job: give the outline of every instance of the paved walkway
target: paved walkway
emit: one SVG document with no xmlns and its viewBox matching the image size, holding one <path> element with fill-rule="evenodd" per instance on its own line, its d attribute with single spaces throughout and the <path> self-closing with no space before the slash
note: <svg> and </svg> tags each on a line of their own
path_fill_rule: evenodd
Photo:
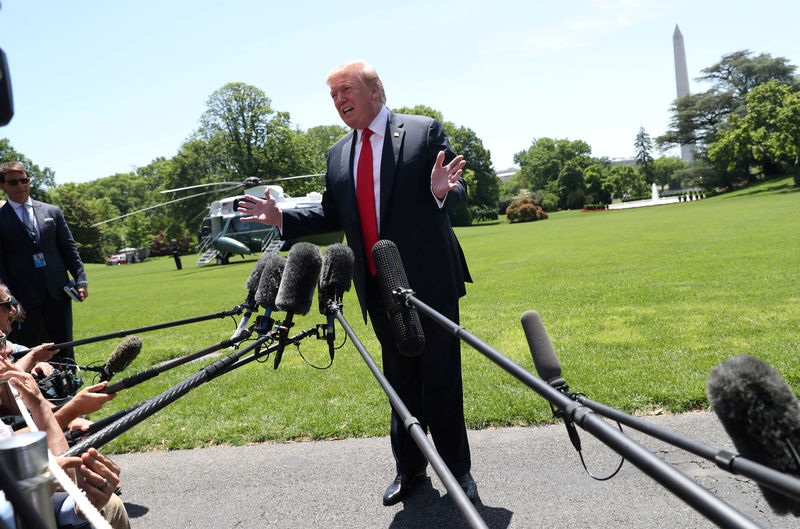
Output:
<svg viewBox="0 0 800 529">
<path fill-rule="evenodd" d="M 130 513 L 133 529 L 229 528 L 246 529 L 313 527 L 417 529 L 422 528 L 467 528 L 435 473 L 402 503 L 388 508 L 381 504 L 382 493 L 394 475 L 388 437 L 333 441 L 268 444 L 168 452 L 135 453 L 113 456 L 122 469 L 123 499 Z M 473 461 L 473 474 L 479 486 L 480 501 L 478 511 L 491 529 L 542 528 L 633 528 L 690 529 L 715 526 L 626 461 L 617 477 L 603 482 L 592 480 L 583 469 L 562 424 L 542 427 L 493 429 L 469 432 Z M 626 428 L 626 433 L 765 528 L 800 527 L 800 519 L 775 516 L 751 481 L 725 472 L 709 462 Z M 712 413 L 689 413 L 648 419 L 662 426 L 719 449 L 733 447 Z M 620 458 L 585 432 L 581 431 L 584 456 L 592 473 L 602 476 L 612 472 Z"/>
</svg>

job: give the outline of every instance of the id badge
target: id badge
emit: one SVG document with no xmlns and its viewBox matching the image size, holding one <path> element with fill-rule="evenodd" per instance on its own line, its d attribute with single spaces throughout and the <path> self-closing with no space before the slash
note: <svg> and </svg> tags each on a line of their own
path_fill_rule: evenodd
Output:
<svg viewBox="0 0 800 529">
<path fill-rule="evenodd" d="M 40 252 L 33 255 L 33 259 L 35 268 L 42 268 L 46 266 L 44 255 L 42 252 Z"/>
</svg>

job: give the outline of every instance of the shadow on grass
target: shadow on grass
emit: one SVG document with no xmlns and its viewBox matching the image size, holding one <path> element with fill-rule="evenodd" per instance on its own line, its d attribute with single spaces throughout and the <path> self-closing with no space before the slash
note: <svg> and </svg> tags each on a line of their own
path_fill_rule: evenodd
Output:
<svg viewBox="0 0 800 529">
<path fill-rule="evenodd" d="M 800 187 L 795 186 L 791 183 L 787 183 L 777 183 L 773 185 L 761 185 L 756 189 L 741 191 L 732 196 L 728 195 L 721 197 L 724 199 L 729 199 L 750 197 L 766 193 L 780 194 L 793 193 L 800 191 Z"/>
</svg>

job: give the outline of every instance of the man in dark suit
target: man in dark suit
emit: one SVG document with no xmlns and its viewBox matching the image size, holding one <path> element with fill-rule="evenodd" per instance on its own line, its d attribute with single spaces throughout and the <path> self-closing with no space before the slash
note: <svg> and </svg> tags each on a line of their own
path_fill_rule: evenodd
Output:
<svg viewBox="0 0 800 529">
<path fill-rule="evenodd" d="M 379 238 L 391 240 L 397 245 L 410 286 L 420 299 L 455 322 L 459 320 L 458 299 L 465 294 L 465 281 L 471 281 L 463 253 L 448 220 L 447 210 L 457 206 L 467 197 L 462 172 L 465 162 L 452 151 L 440 123 L 428 117 L 396 114 L 386 109 L 383 85 L 374 69 L 362 61 L 340 65 L 329 74 L 327 84 L 340 117 L 353 131 L 338 141 L 328 152 L 325 191 L 319 208 L 280 211 L 271 196 L 240 203 L 239 211 L 251 215 L 243 219 L 279 226 L 284 239 L 343 229 L 356 257 L 353 278 L 365 321 L 368 315 L 381 346 L 384 373 L 409 410 L 432 435 L 437 450 L 471 500 L 477 499 L 477 488 L 470 472 L 470 453 L 464 421 L 459 340 L 429 318 L 421 316 L 426 346 L 420 357 L 403 357 L 395 343 L 375 274 L 370 249 Z M 427 462 L 394 410 L 391 423 L 391 442 L 398 475 L 385 492 L 382 502 L 389 506 L 402 500 L 415 485 L 425 480 Z"/>
<path fill-rule="evenodd" d="M 62 288 L 69 283 L 68 271 L 76 282 L 79 299 L 84 300 L 88 295 L 88 284 L 83 265 L 74 240 L 60 208 L 30 199 L 30 178 L 24 166 L 16 161 L 0 165 L 0 187 L 9 199 L 0 209 L 0 281 L 5 282 L 24 309 L 24 318 L 10 337 L 14 342 L 30 347 L 46 342 L 62 343 L 72 341 L 72 315 L 71 300 Z M 64 348 L 53 359 L 74 360 L 73 348 Z"/>
</svg>

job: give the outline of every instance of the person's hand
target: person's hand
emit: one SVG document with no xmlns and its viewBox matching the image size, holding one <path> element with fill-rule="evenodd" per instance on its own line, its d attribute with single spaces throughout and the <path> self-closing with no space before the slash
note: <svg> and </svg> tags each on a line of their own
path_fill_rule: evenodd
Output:
<svg viewBox="0 0 800 529">
<path fill-rule="evenodd" d="M 100 409 L 102 405 L 116 397 L 116 393 L 105 394 L 99 392 L 109 384 L 106 380 L 97 384 L 84 388 L 73 397 L 64 407 L 69 409 L 70 416 L 79 415 L 85 415 L 96 411 Z"/>
<path fill-rule="evenodd" d="M 88 286 L 86 285 L 79 285 L 78 284 L 77 289 L 79 296 L 81 302 L 85 300 L 88 296 Z"/>
<path fill-rule="evenodd" d="M 89 429 L 92 423 L 92 421 L 81 417 L 77 417 L 71 421 L 68 425 L 68 430 L 71 432 L 88 432 Z"/>
<path fill-rule="evenodd" d="M 440 151 L 438 154 L 431 172 L 431 187 L 434 194 L 439 200 L 443 200 L 448 192 L 456 188 L 458 180 L 460 179 L 466 162 L 461 155 L 456 156 L 449 164 L 443 165 L 445 155 L 445 151 Z"/>
<path fill-rule="evenodd" d="M 42 405 L 44 399 L 35 380 L 31 374 L 19 370 L 10 362 L 6 359 L 2 358 L 0 361 L 0 377 L 4 380 L 8 380 L 9 384 L 19 393 L 24 405 L 30 410 Z M 12 396 L 6 404 L 10 404 L 16 400 Z M 12 406 L 11 409 L 17 408 Z"/>
<path fill-rule="evenodd" d="M 50 364 L 46 362 L 40 362 L 35 364 L 31 372 L 32 375 L 38 378 L 43 378 L 48 376 L 52 374 L 56 369 Z"/>
<path fill-rule="evenodd" d="M 106 504 L 119 485 L 120 481 L 119 474 L 121 469 L 109 459 L 101 454 L 94 448 L 90 448 L 79 457 L 58 458 L 59 465 L 65 470 L 70 469 L 77 469 L 79 473 L 78 480 L 78 485 L 95 508 L 102 509 Z"/>
<path fill-rule="evenodd" d="M 55 344 L 53 343 L 44 343 L 31 349 L 29 353 L 36 362 L 43 362 L 48 360 L 59 351 L 51 347 Z"/>
<path fill-rule="evenodd" d="M 246 198 L 239 201 L 237 211 L 249 215 L 248 217 L 239 218 L 243 222 L 259 222 L 263 224 L 278 226 L 280 229 L 282 222 L 282 214 L 276 203 L 275 199 L 267 192 L 265 200 L 248 194 Z"/>
</svg>

